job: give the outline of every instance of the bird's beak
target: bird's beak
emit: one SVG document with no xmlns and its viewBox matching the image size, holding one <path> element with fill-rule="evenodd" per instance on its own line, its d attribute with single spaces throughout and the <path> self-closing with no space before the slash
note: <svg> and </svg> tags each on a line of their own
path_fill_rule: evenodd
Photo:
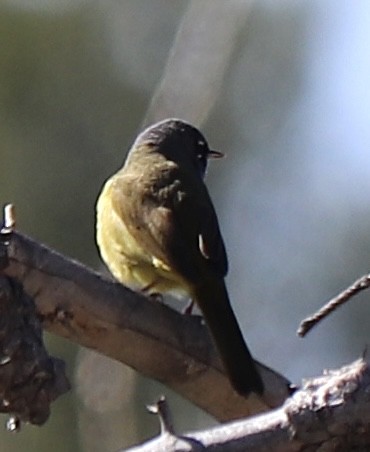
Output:
<svg viewBox="0 0 370 452">
<path fill-rule="evenodd" d="M 222 152 L 214 150 L 209 150 L 208 153 L 208 158 L 214 158 L 219 159 L 217 158 L 222 158 L 226 155 L 222 153 Z"/>
</svg>

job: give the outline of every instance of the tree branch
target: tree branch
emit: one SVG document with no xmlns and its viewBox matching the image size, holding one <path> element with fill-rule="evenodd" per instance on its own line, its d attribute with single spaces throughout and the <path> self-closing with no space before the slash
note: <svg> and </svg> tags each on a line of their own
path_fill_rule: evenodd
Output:
<svg viewBox="0 0 370 452">
<path fill-rule="evenodd" d="M 302 321 L 298 328 L 297 333 L 299 336 L 303 337 L 315 326 L 333 312 L 352 298 L 359 293 L 364 290 L 368 289 L 370 286 L 370 274 L 368 274 L 363 276 L 358 279 L 343 291 L 333 298 L 322 307 L 319 310 Z"/>
<path fill-rule="evenodd" d="M 291 392 L 289 383 L 285 378 L 266 367 L 258 363 L 266 388 L 263 399 L 252 394 L 246 399 L 235 393 L 222 369 L 222 365 L 206 328 L 198 318 L 182 315 L 165 305 L 151 301 L 147 298 L 103 277 L 79 263 L 67 258 L 15 231 L 11 235 L 7 248 L 8 264 L 3 273 L 19 281 L 28 295 L 33 299 L 44 327 L 49 331 L 123 362 L 145 375 L 165 384 L 219 420 L 224 421 L 247 416 L 281 405 Z"/>
<path fill-rule="evenodd" d="M 207 450 L 227 452 L 248 451 L 252 452 L 272 451 L 276 452 L 321 451 L 361 451 L 370 450 L 370 373 L 367 363 L 361 359 L 343 368 L 306 381 L 302 389 L 298 391 L 278 410 L 246 420 L 237 421 L 200 432 L 193 432 L 177 437 L 173 432 L 163 431 L 160 436 L 142 445 L 129 449 L 130 452 L 149 452 L 188 450 L 186 451 Z"/>
</svg>

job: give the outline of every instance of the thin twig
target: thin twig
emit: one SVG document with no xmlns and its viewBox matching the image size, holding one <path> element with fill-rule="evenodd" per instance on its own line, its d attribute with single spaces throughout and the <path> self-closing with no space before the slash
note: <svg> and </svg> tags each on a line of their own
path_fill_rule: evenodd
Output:
<svg viewBox="0 0 370 452">
<path fill-rule="evenodd" d="M 168 404 L 163 394 L 156 403 L 151 405 L 147 405 L 147 408 L 150 413 L 155 414 L 159 416 L 161 431 L 162 434 L 167 433 L 174 434 L 174 430 L 172 418 Z"/>
<path fill-rule="evenodd" d="M 303 337 L 316 325 L 322 320 L 335 310 L 354 296 L 360 292 L 370 287 L 370 274 L 366 274 L 354 282 L 354 283 L 331 300 L 318 311 L 301 322 L 301 323 L 296 333 L 300 336 Z"/>
</svg>

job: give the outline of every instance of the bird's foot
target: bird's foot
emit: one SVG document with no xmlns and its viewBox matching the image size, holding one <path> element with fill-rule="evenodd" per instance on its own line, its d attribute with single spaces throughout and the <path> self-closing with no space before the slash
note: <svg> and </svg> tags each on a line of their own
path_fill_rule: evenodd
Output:
<svg viewBox="0 0 370 452">
<path fill-rule="evenodd" d="M 149 299 L 154 302 L 157 303 L 164 303 L 164 299 L 162 294 L 158 293 L 150 293 L 152 294 L 148 294 Z"/>
</svg>

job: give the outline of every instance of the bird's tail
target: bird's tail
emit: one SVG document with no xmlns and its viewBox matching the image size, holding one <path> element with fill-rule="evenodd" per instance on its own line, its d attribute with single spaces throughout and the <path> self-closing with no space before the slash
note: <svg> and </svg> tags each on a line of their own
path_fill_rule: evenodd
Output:
<svg viewBox="0 0 370 452">
<path fill-rule="evenodd" d="M 221 279 L 218 281 L 214 281 L 198 286 L 195 290 L 195 298 L 210 331 L 232 385 L 237 392 L 245 396 L 251 392 L 255 392 L 259 394 L 263 394 L 263 383 L 250 352 L 246 344 L 231 306 L 224 281 Z"/>
</svg>

